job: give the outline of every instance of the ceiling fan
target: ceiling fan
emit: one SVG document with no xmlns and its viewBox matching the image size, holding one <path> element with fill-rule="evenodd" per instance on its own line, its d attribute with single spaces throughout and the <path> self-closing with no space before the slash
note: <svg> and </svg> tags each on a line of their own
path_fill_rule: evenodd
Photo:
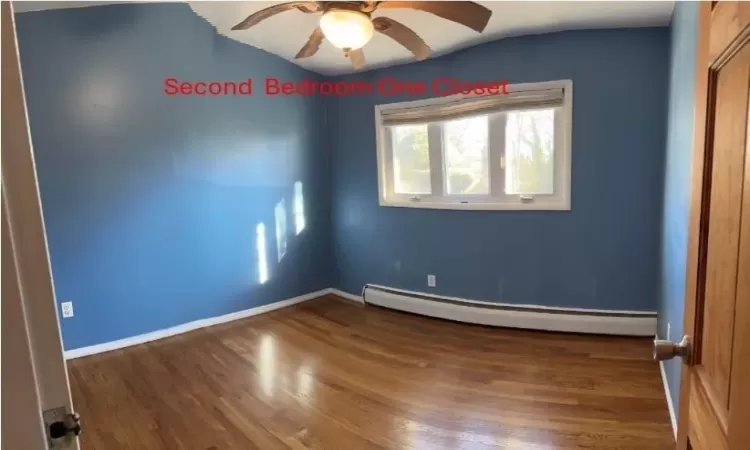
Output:
<svg viewBox="0 0 750 450">
<path fill-rule="evenodd" d="M 358 69 L 364 66 L 365 60 L 362 48 L 372 37 L 375 31 L 386 35 L 410 51 L 418 61 L 430 57 L 431 50 L 421 37 L 408 27 L 390 18 L 381 16 L 373 19 L 370 15 L 377 10 L 394 9 L 410 9 L 423 11 L 460 24 L 481 33 L 485 28 L 492 14 L 491 10 L 477 3 L 470 1 L 294 1 L 281 3 L 255 12 L 233 27 L 232 30 L 246 30 L 262 21 L 280 13 L 295 9 L 304 13 L 321 15 L 319 26 L 314 29 L 307 42 L 296 55 L 295 59 L 311 57 L 317 53 L 324 37 L 336 47 L 341 49 L 354 68 Z"/>
</svg>

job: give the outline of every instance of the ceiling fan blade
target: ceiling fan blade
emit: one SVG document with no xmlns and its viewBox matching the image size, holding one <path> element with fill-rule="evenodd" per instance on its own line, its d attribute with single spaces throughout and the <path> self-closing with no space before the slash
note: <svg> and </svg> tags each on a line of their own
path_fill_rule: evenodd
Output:
<svg viewBox="0 0 750 450">
<path fill-rule="evenodd" d="M 357 49 L 355 50 L 350 50 L 347 52 L 345 52 L 347 57 L 349 58 L 353 68 L 357 70 L 365 66 L 365 58 L 362 49 Z"/>
<path fill-rule="evenodd" d="M 383 1 L 378 3 L 378 9 L 413 9 L 428 12 L 448 20 L 461 24 L 481 33 L 485 28 L 492 15 L 492 11 L 485 7 L 475 2 L 469 1 Z"/>
<path fill-rule="evenodd" d="M 258 11 L 250 15 L 241 22 L 234 26 L 231 30 L 246 30 L 264 20 L 280 13 L 294 9 L 310 13 L 319 11 L 320 7 L 319 3 L 314 1 L 297 1 L 293 2 L 281 3 Z"/>
<path fill-rule="evenodd" d="M 391 38 L 406 48 L 414 54 L 417 60 L 423 60 L 429 57 L 431 53 L 431 49 L 427 45 L 413 30 L 394 20 L 386 17 L 378 17 L 373 20 L 373 25 L 377 31 Z"/>
<path fill-rule="evenodd" d="M 309 38 L 307 42 L 300 50 L 295 57 L 295 59 L 305 58 L 310 57 L 316 54 L 319 49 L 324 37 L 324 35 L 320 27 L 316 27 L 313 31 Z"/>
</svg>

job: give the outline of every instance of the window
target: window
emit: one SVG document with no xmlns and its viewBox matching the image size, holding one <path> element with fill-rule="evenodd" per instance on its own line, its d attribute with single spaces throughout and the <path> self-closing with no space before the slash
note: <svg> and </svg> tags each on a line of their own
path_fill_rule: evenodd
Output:
<svg viewBox="0 0 750 450">
<path fill-rule="evenodd" d="M 568 80 L 530 84 L 508 85 L 507 94 L 487 95 L 458 95 L 394 104 L 379 105 L 375 108 L 377 137 L 380 205 L 388 206 L 453 209 L 570 210 L 571 127 L 572 123 L 572 82 Z"/>
</svg>

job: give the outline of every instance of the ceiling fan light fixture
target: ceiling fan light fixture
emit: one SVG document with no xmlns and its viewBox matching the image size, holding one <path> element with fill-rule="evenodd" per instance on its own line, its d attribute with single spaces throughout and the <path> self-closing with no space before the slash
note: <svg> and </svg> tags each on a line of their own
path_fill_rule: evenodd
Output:
<svg viewBox="0 0 750 450">
<path fill-rule="evenodd" d="M 374 26 L 369 16 L 360 12 L 349 10 L 344 10 L 334 9 L 324 13 L 320 20 L 320 27 L 327 40 L 336 47 L 342 49 L 356 50 L 362 48 L 372 37 L 374 33 Z"/>
</svg>

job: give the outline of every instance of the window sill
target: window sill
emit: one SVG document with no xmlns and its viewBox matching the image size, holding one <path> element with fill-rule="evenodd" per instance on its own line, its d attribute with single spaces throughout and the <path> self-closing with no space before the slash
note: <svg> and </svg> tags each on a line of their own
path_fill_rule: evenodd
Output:
<svg viewBox="0 0 750 450">
<path fill-rule="evenodd" d="M 386 207 L 419 208 L 426 209 L 461 210 L 488 211 L 571 211 L 570 202 L 555 202 L 505 203 L 488 203 L 479 202 L 467 203 L 412 201 L 408 201 L 386 200 L 381 198 L 379 202 L 379 206 Z"/>
</svg>

